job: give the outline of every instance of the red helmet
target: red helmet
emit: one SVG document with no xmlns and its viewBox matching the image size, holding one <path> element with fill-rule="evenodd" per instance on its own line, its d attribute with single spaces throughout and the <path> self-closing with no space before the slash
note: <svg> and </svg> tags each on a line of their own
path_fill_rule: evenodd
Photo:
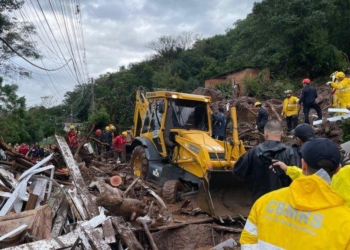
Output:
<svg viewBox="0 0 350 250">
<path fill-rule="evenodd" d="M 311 80 L 310 82 L 310 79 L 306 78 L 302 80 L 302 83 L 305 84 L 310 84 Z"/>
<path fill-rule="evenodd" d="M 99 129 L 98 130 L 97 128 L 96 133 L 99 137 L 102 133 L 103 132 Z"/>
</svg>

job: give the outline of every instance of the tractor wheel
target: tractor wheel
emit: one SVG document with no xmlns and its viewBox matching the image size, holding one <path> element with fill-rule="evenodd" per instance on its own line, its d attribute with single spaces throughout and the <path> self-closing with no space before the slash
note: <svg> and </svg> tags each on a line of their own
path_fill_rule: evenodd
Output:
<svg viewBox="0 0 350 250">
<path fill-rule="evenodd" d="M 141 177 L 142 180 L 145 180 L 147 175 L 149 164 L 148 160 L 146 156 L 145 149 L 143 146 L 136 146 L 132 152 L 130 163 L 131 167 L 132 166 L 134 174 Z"/>
<path fill-rule="evenodd" d="M 179 180 L 169 180 L 164 183 L 162 190 L 162 196 L 165 202 L 172 204 L 176 203 L 179 199 L 178 198 L 178 192 L 180 192 L 183 190 L 183 186 Z"/>
</svg>

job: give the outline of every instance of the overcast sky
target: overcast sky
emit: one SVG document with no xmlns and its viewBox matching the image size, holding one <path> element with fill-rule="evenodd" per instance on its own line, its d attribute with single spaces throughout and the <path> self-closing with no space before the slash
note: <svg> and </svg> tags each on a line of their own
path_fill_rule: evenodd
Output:
<svg viewBox="0 0 350 250">
<path fill-rule="evenodd" d="M 146 43 L 165 35 L 178 35 L 185 31 L 200 35 L 204 38 L 213 36 L 217 34 L 225 34 L 225 30 L 232 27 L 234 22 L 240 19 L 245 19 L 252 9 L 254 0 L 218 0 L 214 1 L 206 0 L 86 0 L 80 1 L 80 6 L 71 8 L 71 15 L 66 18 L 60 19 L 59 14 L 60 3 L 72 1 L 60 0 L 52 0 L 48 1 L 58 5 L 49 5 L 47 0 L 39 0 L 40 6 L 34 4 L 30 6 L 28 1 L 21 12 L 17 13 L 17 18 L 33 22 L 37 29 L 39 40 L 37 37 L 33 37 L 44 57 L 42 61 L 34 61 L 35 64 L 48 69 L 56 69 L 66 64 L 69 65 L 60 70 L 51 72 L 44 71 L 33 67 L 19 58 L 12 60 L 32 72 L 33 79 L 24 79 L 17 81 L 6 79 L 6 83 L 17 83 L 19 87 L 18 96 L 26 96 L 27 106 L 41 105 L 43 96 L 52 97 L 52 105 L 60 104 L 65 92 L 72 91 L 77 84 L 88 76 L 96 79 L 100 75 L 109 72 L 117 72 L 120 66 L 126 66 L 130 63 L 141 61 L 154 52 L 145 47 Z M 76 63 L 74 67 L 72 57 L 66 50 L 73 49 L 63 45 L 64 39 L 69 40 L 74 45 L 72 40 L 60 34 L 64 34 L 64 20 L 73 25 L 79 26 L 75 34 L 77 41 L 75 56 Z M 79 75 L 78 79 L 74 78 L 75 73 Z M 73 72 L 80 67 L 80 72 Z M 48 23 L 50 28 L 44 28 Z M 56 38 L 50 39 L 50 34 Z M 87 70 L 82 69 L 87 65 Z M 81 35 L 78 33 L 81 27 Z M 85 57 L 83 50 L 85 46 Z M 64 7 L 69 10 L 68 6 Z"/>
</svg>

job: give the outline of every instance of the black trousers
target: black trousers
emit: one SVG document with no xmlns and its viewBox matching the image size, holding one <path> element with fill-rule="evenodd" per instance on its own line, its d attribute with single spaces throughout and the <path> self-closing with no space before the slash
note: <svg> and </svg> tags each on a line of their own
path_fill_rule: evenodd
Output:
<svg viewBox="0 0 350 250">
<path fill-rule="evenodd" d="M 286 120 L 288 131 L 289 132 L 294 129 L 295 129 L 298 124 L 298 116 L 296 115 L 291 115 L 293 116 L 288 116 L 287 115 Z"/>
<path fill-rule="evenodd" d="M 224 136 L 214 135 L 213 134 L 212 138 L 223 141 L 224 140 Z"/>
<path fill-rule="evenodd" d="M 303 107 L 303 111 L 305 116 L 305 123 L 306 123 L 310 124 L 309 115 L 309 111 L 310 113 L 311 108 L 315 110 L 317 112 L 318 120 L 321 120 L 322 118 L 322 113 L 321 109 L 319 105 L 315 103 L 311 103 L 313 104 L 304 105 Z"/>
</svg>

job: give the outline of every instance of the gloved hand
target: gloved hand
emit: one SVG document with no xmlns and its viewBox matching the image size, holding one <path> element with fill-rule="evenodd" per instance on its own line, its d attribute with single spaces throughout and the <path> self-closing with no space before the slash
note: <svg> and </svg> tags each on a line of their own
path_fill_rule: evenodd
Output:
<svg viewBox="0 0 350 250">
<path fill-rule="evenodd" d="M 328 85 L 332 84 L 331 83 L 331 81 L 329 81 L 325 84 Z"/>
<path fill-rule="evenodd" d="M 283 112 L 281 112 L 281 116 L 283 116 Z"/>
<path fill-rule="evenodd" d="M 333 83 L 335 80 L 335 75 L 334 73 L 331 77 Z"/>
<path fill-rule="evenodd" d="M 255 128 L 257 131 L 258 128 L 256 124 Z"/>
</svg>

